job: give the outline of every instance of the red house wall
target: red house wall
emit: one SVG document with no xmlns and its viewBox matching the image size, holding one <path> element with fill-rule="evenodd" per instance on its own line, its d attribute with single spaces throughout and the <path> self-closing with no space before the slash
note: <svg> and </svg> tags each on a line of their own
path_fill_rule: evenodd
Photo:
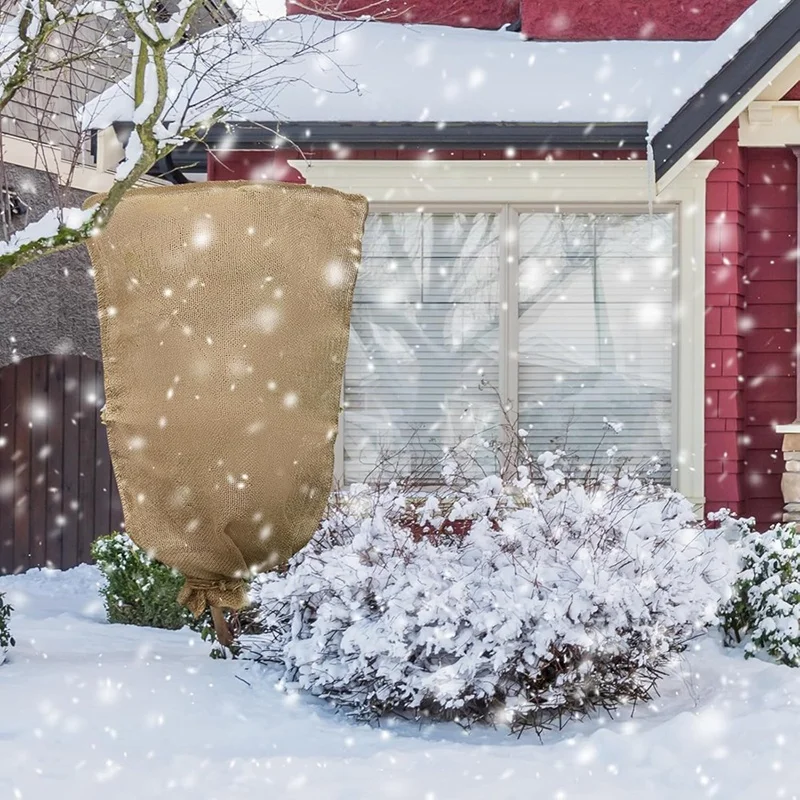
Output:
<svg viewBox="0 0 800 800">
<path fill-rule="evenodd" d="M 793 253 L 797 236 L 796 160 L 788 149 L 750 150 L 738 147 L 738 127 L 730 126 L 702 156 L 720 162 L 708 178 L 706 251 L 705 484 L 708 511 L 727 506 L 740 513 L 754 515 L 763 526 L 779 517 L 782 507 L 780 476 L 782 471 L 781 442 L 773 425 L 794 420 L 795 387 L 794 366 L 796 268 Z M 304 155 L 315 158 L 398 159 L 430 158 L 464 160 L 532 159 L 539 158 L 590 160 L 639 159 L 644 154 L 634 151 L 561 151 L 519 150 L 511 154 L 501 150 L 456 150 L 435 152 L 408 150 L 360 150 L 349 152 L 311 149 Z M 297 158 L 297 152 L 238 151 L 209 157 L 209 180 L 257 179 L 302 180 L 286 163 L 287 158 Z"/>
<path fill-rule="evenodd" d="M 746 154 L 738 146 L 738 126 L 734 125 L 725 131 L 701 157 L 716 159 L 719 163 L 708 177 L 706 207 L 706 282 L 705 491 L 708 511 L 726 507 L 738 512 L 743 511 L 743 486 L 744 454 L 742 436 L 744 425 L 744 386 L 743 331 L 740 322 L 741 310 L 744 306 L 745 280 L 744 272 L 746 240 L 745 225 L 746 197 Z"/>
<path fill-rule="evenodd" d="M 795 250 L 797 246 L 797 160 L 788 148 L 747 150 L 747 257 L 744 313 L 746 426 L 744 439 L 746 474 L 744 485 L 747 512 L 763 523 L 779 521 L 783 503 L 780 487 L 780 479 L 783 469 L 781 438 L 774 430 L 775 425 L 794 421 L 796 406 L 796 382 L 797 266 Z"/>
</svg>

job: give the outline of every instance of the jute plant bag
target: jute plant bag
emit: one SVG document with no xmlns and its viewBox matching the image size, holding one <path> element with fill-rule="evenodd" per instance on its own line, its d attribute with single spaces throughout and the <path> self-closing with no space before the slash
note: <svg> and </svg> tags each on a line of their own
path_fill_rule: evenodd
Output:
<svg viewBox="0 0 800 800">
<path fill-rule="evenodd" d="M 194 184 L 132 191 L 119 205 L 107 226 L 89 245 L 98 295 L 106 400 L 104 417 L 127 530 L 136 543 L 187 577 L 179 600 L 198 616 L 206 607 L 240 609 L 246 604 L 246 576 L 281 565 L 307 544 L 319 524 L 332 483 L 334 450 L 351 310 L 367 206 L 365 198 L 307 185 L 233 183 Z"/>
</svg>

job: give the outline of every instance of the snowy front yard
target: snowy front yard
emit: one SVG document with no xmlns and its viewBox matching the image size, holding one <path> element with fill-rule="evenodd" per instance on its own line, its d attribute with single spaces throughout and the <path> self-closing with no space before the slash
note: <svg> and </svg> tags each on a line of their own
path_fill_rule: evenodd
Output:
<svg viewBox="0 0 800 800">
<path fill-rule="evenodd" d="M 622 798 L 797 798 L 800 794 L 800 671 L 744 659 L 739 651 L 725 651 L 707 636 L 686 657 L 678 672 L 661 683 L 662 698 L 657 706 L 615 719 L 575 723 L 561 733 L 546 734 L 542 743 L 531 733 L 518 738 L 484 728 L 465 732 L 452 723 L 420 726 L 400 722 L 378 729 L 353 724 L 313 698 L 283 693 L 275 685 L 275 675 L 242 662 L 212 661 L 197 634 L 107 624 L 97 586 L 100 573 L 85 565 L 67 572 L 32 571 L 24 575 L 0 578 L 0 589 L 16 609 L 12 621 L 17 645 L 0 671 L 0 797 L 5 798 L 224 798 L 271 798 L 444 800 Z"/>
</svg>

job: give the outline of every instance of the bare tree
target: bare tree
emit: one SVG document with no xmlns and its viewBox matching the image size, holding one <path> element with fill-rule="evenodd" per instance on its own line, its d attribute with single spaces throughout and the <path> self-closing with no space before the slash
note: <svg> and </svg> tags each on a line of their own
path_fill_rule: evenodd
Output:
<svg viewBox="0 0 800 800">
<path fill-rule="evenodd" d="M 359 23 L 339 23 L 336 29 L 321 24 L 259 23 L 229 25 L 192 37 L 192 25 L 208 0 L 179 0 L 176 8 L 168 12 L 162 0 L 22 0 L 15 15 L 0 25 L 0 116 L 27 92 L 43 109 L 53 109 L 47 89 L 64 70 L 81 71 L 89 86 L 94 78 L 107 84 L 126 69 L 127 75 L 110 97 L 103 95 L 86 105 L 69 141 L 67 164 L 77 168 L 87 148 L 86 131 L 102 129 L 123 118 L 132 125 L 110 188 L 98 204 L 86 210 L 61 206 L 51 209 L 44 217 L 9 236 L 8 213 L 1 214 L 5 242 L 0 240 L 0 277 L 26 262 L 78 245 L 102 229 L 127 191 L 148 176 L 153 167 L 183 142 L 201 141 L 211 126 L 233 115 L 246 116 L 248 110 L 264 110 L 286 86 L 307 80 L 303 62 L 309 54 L 327 58 L 336 77 L 331 90 L 349 92 L 356 87 L 330 56 L 332 40 L 340 31 Z M 48 146 L 48 126 L 53 126 L 52 110 L 39 115 L 37 136 L 44 151 Z M 115 65 L 107 53 L 120 50 L 120 44 L 131 48 L 127 64 Z M 70 167 L 55 176 L 62 187 L 70 185 Z M 7 205 L 11 199 L 6 191 L 2 202 Z M 50 171 L 43 155 L 43 168 Z"/>
</svg>

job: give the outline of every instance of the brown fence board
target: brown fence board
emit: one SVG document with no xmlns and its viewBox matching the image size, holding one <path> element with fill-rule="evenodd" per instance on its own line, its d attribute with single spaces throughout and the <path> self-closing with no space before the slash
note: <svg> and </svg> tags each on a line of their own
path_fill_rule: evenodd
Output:
<svg viewBox="0 0 800 800">
<path fill-rule="evenodd" d="M 78 563 L 78 532 L 79 522 L 78 518 L 79 500 L 78 490 L 79 476 L 79 451 L 80 433 L 79 420 L 81 391 L 80 382 L 80 361 L 73 359 L 65 359 L 64 366 L 63 474 L 62 483 L 62 511 L 64 518 L 62 533 L 62 556 L 61 563 L 65 565 Z"/>
<path fill-rule="evenodd" d="M 46 358 L 32 359 L 31 368 L 32 377 L 31 384 L 30 446 L 28 461 L 30 477 L 29 482 L 30 499 L 29 503 L 30 549 L 31 565 L 46 564 L 45 538 L 46 534 L 47 487 L 48 437 L 48 421 L 51 411 L 51 406 L 48 394 L 48 363 Z"/>
<path fill-rule="evenodd" d="M 25 359 L 15 367 L 17 372 L 16 385 L 15 451 L 13 456 L 15 481 L 15 494 L 13 510 L 15 533 L 15 542 L 14 551 L 15 569 L 27 569 L 30 565 L 30 553 L 31 549 L 29 508 L 30 504 L 30 448 L 31 374 L 31 359 Z"/>
<path fill-rule="evenodd" d="M 14 467 L 12 459 L 14 454 L 16 401 L 16 369 L 0 370 L 0 575 L 4 566 L 8 568 L 14 563 L 14 516 L 13 512 L 14 494 Z"/>
<path fill-rule="evenodd" d="M 101 426 L 96 429 L 95 456 L 94 522 L 93 529 L 99 535 L 111 532 L 111 464 L 105 427 Z M 99 414 L 105 401 L 101 365 L 96 363 L 96 390 L 97 396 L 96 407 Z"/>
<path fill-rule="evenodd" d="M 64 358 L 56 356 L 48 360 L 48 394 L 50 409 L 47 432 L 49 453 L 47 463 L 46 553 L 46 561 L 55 564 L 62 564 L 63 499 L 64 431 Z"/>
<path fill-rule="evenodd" d="M 68 568 L 89 559 L 91 542 L 98 536 L 120 528 L 122 519 L 121 505 L 112 472 L 105 429 L 100 423 L 99 412 L 103 402 L 101 365 L 91 359 L 74 356 L 40 356 L 0 369 L 0 574 L 46 565 Z"/>
<path fill-rule="evenodd" d="M 80 365 L 80 379 L 79 448 L 79 469 L 78 552 L 78 560 L 81 564 L 90 560 L 90 547 L 94 537 L 94 494 L 96 457 L 95 453 L 97 420 L 99 413 L 99 408 L 96 403 L 96 394 L 95 385 L 96 375 L 94 362 L 85 358 Z"/>
</svg>

